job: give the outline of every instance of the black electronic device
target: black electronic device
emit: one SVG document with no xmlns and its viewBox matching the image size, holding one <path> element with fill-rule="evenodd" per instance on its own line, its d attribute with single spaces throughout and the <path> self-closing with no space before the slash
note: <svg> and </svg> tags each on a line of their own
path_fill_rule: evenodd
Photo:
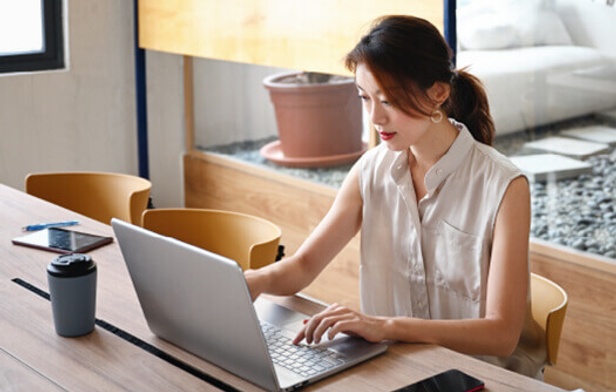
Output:
<svg viewBox="0 0 616 392">
<path fill-rule="evenodd" d="M 476 392 L 484 389 L 484 382 L 461 371 L 456 369 L 451 369 L 435 375 L 396 390 L 393 392 Z"/>
</svg>

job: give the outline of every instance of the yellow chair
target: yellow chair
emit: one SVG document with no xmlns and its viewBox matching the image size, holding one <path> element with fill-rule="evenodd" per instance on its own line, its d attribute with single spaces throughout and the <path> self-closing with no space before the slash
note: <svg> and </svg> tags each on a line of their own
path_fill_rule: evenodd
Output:
<svg viewBox="0 0 616 392">
<path fill-rule="evenodd" d="M 109 224 L 112 216 L 138 225 L 141 223 L 141 214 L 147 207 L 152 185 L 150 181 L 140 177 L 126 174 L 106 172 L 50 172 L 48 173 L 33 173 L 26 176 L 25 183 L 26 193 L 36 196 L 104 223 Z"/>
<path fill-rule="evenodd" d="M 182 208 L 162 208 L 146 210 L 142 215 L 142 223 L 144 228 L 182 241 L 224 256 L 237 262 L 245 270 L 250 268 L 256 269 L 278 260 L 279 244 L 282 232 L 278 226 L 267 220 L 254 216 L 237 212 L 208 209 Z"/>
<path fill-rule="evenodd" d="M 531 304 L 533 319 L 545 330 L 547 349 L 547 360 L 548 364 L 552 365 L 556 364 L 559 347 L 562 328 L 564 322 L 568 301 L 567 293 L 556 283 L 535 273 L 531 273 Z"/>
</svg>

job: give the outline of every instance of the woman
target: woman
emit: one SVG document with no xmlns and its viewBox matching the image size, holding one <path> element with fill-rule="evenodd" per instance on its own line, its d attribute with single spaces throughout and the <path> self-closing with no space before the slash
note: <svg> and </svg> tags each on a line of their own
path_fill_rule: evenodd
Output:
<svg viewBox="0 0 616 392">
<path fill-rule="evenodd" d="M 530 195 L 528 182 L 511 162 L 491 147 L 494 131 L 486 96 L 480 82 L 468 72 L 452 70 L 451 52 L 439 31 L 426 20 L 410 16 L 389 16 L 378 19 L 371 30 L 346 57 L 345 64 L 355 75 L 358 92 L 371 122 L 381 137 L 381 143 L 364 154 L 349 172 L 329 212 L 294 255 L 262 269 L 245 271 L 253 299 L 262 293 L 289 295 L 300 291 L 312 282 L 342 248 L 361 230 L 361 312 L 334 304 L 308 320 L 294 342 L 319 343 L 325 334 L 330 338 L 341 332 L 359 336 L 371 342 L 387 340 L 436 344 L 489 361 L 530 376 L 540 376 L 545 354 L 541 335 L 530 314 L 528 244 L 530 225 Z"/>
</svg>

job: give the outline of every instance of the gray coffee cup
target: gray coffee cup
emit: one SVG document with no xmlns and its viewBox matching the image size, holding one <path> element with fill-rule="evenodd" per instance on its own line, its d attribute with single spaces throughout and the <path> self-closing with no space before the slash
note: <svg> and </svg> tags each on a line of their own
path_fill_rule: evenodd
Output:
<svg viewBox="0 0 616 392">
<path fill-rule="evenodd" d="M 51 298 L 52 312 L 55 329 L 58 335 L 69 337 L 74 337 L 84 335 L 93 331 L 95 323 L 96 293 L 97 271 L 95 262 L 86 254 L 66 254 L 53 259 L 47 268 L 48 283 Z"/>
</svg>

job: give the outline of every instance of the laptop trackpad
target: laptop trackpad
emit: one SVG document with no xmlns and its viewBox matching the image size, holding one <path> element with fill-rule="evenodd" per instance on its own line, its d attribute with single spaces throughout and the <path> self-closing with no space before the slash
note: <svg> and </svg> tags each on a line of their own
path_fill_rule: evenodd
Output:
<svg viewBox="0 0 616 392">
<path fill-rule="evenodd" d="M 259 319 L 262 320 L 286 330 L 290 330 L 295 333 L 299 332 L 303 324 L 303 320 L 310 317 L 307 315 L 290 309 L 266 299 L 259 297 L 254 303 L 255 310 Z"/>
</svg>

